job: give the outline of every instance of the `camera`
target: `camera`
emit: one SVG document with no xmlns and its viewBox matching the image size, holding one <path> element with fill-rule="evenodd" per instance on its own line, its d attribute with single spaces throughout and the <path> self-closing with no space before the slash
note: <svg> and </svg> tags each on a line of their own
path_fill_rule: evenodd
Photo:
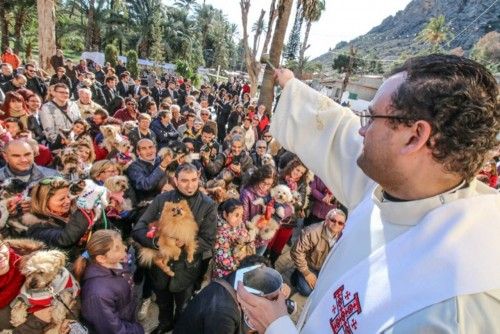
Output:
<svg viewBox="0 0 500 334">
<path fill-rule="evenodd" d="M 238 156 L 234 156 L 232 162 L 233 165 L 239 165 L 240 163 L 241 157 L 239 154 Z"/>
</svg>

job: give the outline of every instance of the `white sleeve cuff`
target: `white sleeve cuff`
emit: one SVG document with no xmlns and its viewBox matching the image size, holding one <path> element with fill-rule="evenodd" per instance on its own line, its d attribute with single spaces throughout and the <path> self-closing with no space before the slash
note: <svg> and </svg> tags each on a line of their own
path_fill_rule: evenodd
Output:
<svg viewBox="0 0 500 334">
<path fill-rule="evenodd" d="M 265 332 L 265 334 L 281 334 L 285 333 L 290 334 L 298 334 L 298 331 L 290 317 L 289 318 L 288 314 L 277 319 L 271 323 L 268 327 Z"/>
</svg>

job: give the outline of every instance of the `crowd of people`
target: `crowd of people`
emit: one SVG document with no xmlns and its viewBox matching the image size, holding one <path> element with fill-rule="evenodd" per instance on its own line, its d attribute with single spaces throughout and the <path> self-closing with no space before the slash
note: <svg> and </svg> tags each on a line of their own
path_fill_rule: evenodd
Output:
<svg viewBox="0 0 500 334">
<path fill-rule="evenodd" d="M 26 294 L 30 274 L 19 259 L 41 252 L 50 258 L 52 249 L 63 251 L 66 257 L 66 267 L 81 287 L 80 306 L 73 299 L 67 305 L 72 311 L 60 328 L 65 333 L 76 323 L 84 326 L 92 333 L 143 333 L 142 325 L 153 299 L 159 309 L 159 324 L 152 333 L 167 333 L 175 327 L 175 333 L 235 333 L 244 325 L 238 305 L 229 293 L 217 302 L 231 309 L 224 314 L 216 305 L 210 310 L 204 307 L 214 295 L 210 292 L 221 279 L 234 284 L 234 273 L 238 268 L 258 263 L 272 267 L 288 243 L 296 269 L 292 277 L 292 290 L 307 296 L 314 287 L 321 265 L 332 246 L 340 236 L 346 220 L 346 213 L 331 191 L 292 153 L 285 150 L 269 132 L 271 112 L 251 98 L 248 84 L 242 78 L 231 78 L 225 83 L 205 83 L 197 90 L 189 80 L 174 74 L 162 74 L 151 80 L 132 78 L 123 63 L 101 66 L 81 60 L 77 66 L 59 50 L 51 61 L 55 74 L 50 76 L 33 62 L 11 61 L 19 57 L 2 56 L 0 80 L 1 111 L 0 120 L 0 180 L 2 184 L 0 203 L 1 260 L 0 287 L 10 292 L 1 298 L 0 329 L 13 329 L 15 333 L 41 333 L 54 326 L 51 316 L 54 306 L 34 307 Z M 145 264 L 140 261 L 142 248 L 159 250 L 159 238 L 156 226 L 166 203 L 178 203 L 186 200 L 198 227 L 195 237 L 197 246 L 193 261 L 188 261 L 185 251 L 168 265 L 176 275 L 172 276 L 158 263 Z M 30 304 L 25 322 L 12 321 L 13 305 L 19 299 Z M 14 55 L 8 48 L 5 54 Z M 205 318 L 204 322 L 192 321 Z"/>
</svg>

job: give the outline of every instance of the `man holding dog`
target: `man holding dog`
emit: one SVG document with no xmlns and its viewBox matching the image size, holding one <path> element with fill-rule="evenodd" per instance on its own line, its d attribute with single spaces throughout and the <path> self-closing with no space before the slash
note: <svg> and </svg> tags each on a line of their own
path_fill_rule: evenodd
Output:
<svg viewBox="0 0 500 334">
<path fill-rule="evenodd" d="M 168 332 L 173 329 L 174 324 L 180 314 L 184 304 L 192 294 L 194 285 L 204 273 L 203 260 L 210 256 L 215 241 L 217 218 L 217 205 L 210 198 L 199 191 L 199 172 L 193 164 L 182 164 L 176 169 L 174 181 L 177 189 L 157 195 L 139 220 L 133 230 L 132 237 L 144 247 L 158 249 L 157 238 L 148 233 L 150 224 L 159 220 L 165 202 L 178 202 L 186 199 L 199 228 L 197 238 L 198 246 L 193 263 L 187 262 L 186 253 L 183 249 L 180 259 L 169 264 L 176 276 L 167 276 L 158 266 L 154 265 L 149 269 L 149 274 L 156 297 L 156 302 L 159 308 L 159 325 L 152 333 L 156 334 Z"/>
<path fill-rule="evenodd" d="M 54 176 L 58 176 L 59 174 L 56 170 L 36 165 L 34 162 L 34 153 L 32 147 L 26 142 L 22 140 L 12 140 L 5 145 L 3 155 L 6 162 L 6 166 L 0 168 L 0 183 L 8 179 L 17 179 L 25 183 L 26 187 L 39 181 L 44 178 Z M 7 209 L 11 215 L 29 212 L 30 208 L 30 200 L 19 198 L 15 198 L 9 202 Z"/>
<path fill-rule="evenodd" d="M 500 113 L 496 80 L 483 66 L 469 59 L 448 55 L 430 55 L 410 59 L 382 84 L 367 110 L 357 115 L 295 79 L 290 70 L 276 69 L 277 79 L 283 90 L 271 127 L 272 133 L 284 147 L 296 153 L 325 183 L 349 209 L 349 219 L 341 237 L 327 258 L 296 328 L 286 313 L 282 296 L 275 303 L 250 294 L 240 284 L 238 295 L 244 311 L 260 333 L 408 333 L 494 333 L 500 328 L 500 246 L 497 239 L 500 234 L 500 195 L 473 178 L 492 151 L 499 145 Z"/>
</svg>

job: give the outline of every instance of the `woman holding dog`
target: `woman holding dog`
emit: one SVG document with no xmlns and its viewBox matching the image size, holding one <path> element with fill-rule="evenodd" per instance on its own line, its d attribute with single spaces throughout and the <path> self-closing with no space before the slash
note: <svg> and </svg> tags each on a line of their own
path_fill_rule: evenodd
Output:
<svg viewBox="0 0 500 334">
<path fill-rule="evenodd" d="M 248 182 L 241 191 L 240 195 L 240 199 L 243 205 L 243 222 L 251 221 L 253 217 L 264 213 L 265 206 L 255 203 L 260 202 L 264 202 L 266 204 L 271 200 L 270 193 L 270 189 L 275 185 L 276 173 L 275 168 L 269 165 L 265 165 L 254 171 L 251 175 Z M 255 239 L 256 255 L 263 255 L 267 247 L 267 242 L 259 239 Z"/>
<path fill-rule="evenodd" d="M 31 238 L 42 241 L 50 248 L 58 248 L 67 251 L 70 263 L 81 253 L 88 237 L 91 231 L 102 224 L 99 217 L 94 223 L 94 218 L 92 214 L 82 209 L 78 209 L 72 212 L 72 203 L 69 190 L 69 183 L 65 180 L 61 178 L 45 178 L 32 188 L 31 195 L 32 199 L 31 206 L 31 210 L 32 214 L 28 214 L 25 222 L 29 227 L 26 234 Z"/>
<path fill-rule="evenodd" d="M 268 250 L 271 261 L 273 264 L 281 254 L 282 250 L 288 241 L 292 238 L 292 243 L 295 241 L 291 234 L 298 235 L 303 226 L 303 219 L 305 216 L 305 212 L 308 206 L 308 197 L 310 192 L 308 176 L 308 168 L 297 158 L 293 158 L 286 166 L 281 173 L 279 183 L 287 185 L 293 193 L 300 193 L 301 203 L 295 203 L 294 214 L 286 221 L 282 221 L 280 228 L 276 233 L 275 237 L 271 241 L 268 246 Z"/>
</svg>

